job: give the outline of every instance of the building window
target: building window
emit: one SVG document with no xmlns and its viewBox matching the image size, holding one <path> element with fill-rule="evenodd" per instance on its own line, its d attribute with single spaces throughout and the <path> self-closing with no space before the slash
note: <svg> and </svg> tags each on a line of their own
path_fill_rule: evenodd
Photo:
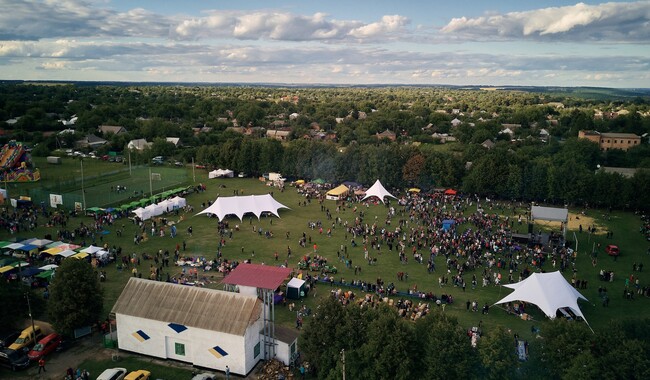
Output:
<svg viewBox="0 0 650 380">
<path fill-rule="evenodd" d="M 293 342 L 290 347 L 290 355 L 294 355 L 296 351 L 296 344 L 297 343 Z"/>
<path fill-rule="evenodd" d="M 181 356 L 185 356 L 185 345 L 181 343 L 175 343 L 175 354 Z"/>
<path fill-rule="evenodd" d="M 257 358 L 260 354 L 260 342 L 258 342 L 254 348 L 254 358 Z"/>
</svg>

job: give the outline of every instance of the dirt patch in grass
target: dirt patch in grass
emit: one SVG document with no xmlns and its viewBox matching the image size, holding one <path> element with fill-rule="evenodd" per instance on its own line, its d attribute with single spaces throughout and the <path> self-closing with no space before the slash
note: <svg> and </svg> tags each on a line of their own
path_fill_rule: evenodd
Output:
<svg viewBox="0 0 650 380">
<path fill-rule="evenodd" d="M 575 231 L 579 231 L 581 225 L 583 230 L 583 231 L 587 232 L 589 227 L 596 227 L 595 235 L 604 235 L 607 233 L 607 229 L 603 225 L 598 223 L 595 218 L 586 215 L 573 213 L 569 212 L 568 230 Z M 555 229 L 559 230 L 561 227 L 561 222 L 546 221 L 536 220 L 535 224 L 543 226 L 547 229 Z"/>
</svg>

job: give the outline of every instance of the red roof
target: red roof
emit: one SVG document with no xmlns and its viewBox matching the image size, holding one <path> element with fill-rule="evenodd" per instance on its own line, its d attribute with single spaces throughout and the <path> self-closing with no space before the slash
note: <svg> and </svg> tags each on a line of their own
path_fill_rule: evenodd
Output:
<svg viewBox="0 0 650 380">
<path fill-rule="evenodd" d="M 227 276 L 226 276 L 222 282 L 226 284 L 248 286 L 265 289 L 275 290 L 277 288 L 287 279 L 292 271 L 290 268 L 283 268 L 279 267 L 255 264 L 240 264 Z"/>
</svg>

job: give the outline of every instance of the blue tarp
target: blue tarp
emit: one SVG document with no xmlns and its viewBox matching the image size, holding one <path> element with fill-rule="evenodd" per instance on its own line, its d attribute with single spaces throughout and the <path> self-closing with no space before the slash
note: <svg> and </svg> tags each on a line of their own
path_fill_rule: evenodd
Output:
<svg viewBox="0 0 650 380">
<path fill-rule="evenodd" d="M 454 220 L 446 219 L 448 220 L 443 220 L 442 225 L 444 231 L 448 231 L 455 223 L 455 221 Z"/>
<path fill-rule="evenodd" d="M 27 268 L 20 272 L 19 271 L 19 276 L 24 277 L 30 277 L 35 275 L 41 272 L 43 272 L 43 270 L 38 268 Z"/>
<path fill-rule="evenodd" d="M 38 249 L 38 247 L 34 245 L 28 244 L 18 248 L 18 249 L 22 251 L 28 252 L 33 250 Z"/>
</svg>

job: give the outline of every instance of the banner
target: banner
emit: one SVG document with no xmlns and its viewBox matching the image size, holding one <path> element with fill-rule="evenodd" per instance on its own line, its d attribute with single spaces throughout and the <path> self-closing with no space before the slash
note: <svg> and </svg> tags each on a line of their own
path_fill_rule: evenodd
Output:
<svg viewBox="0 0 650 380">
<path fill-rule="evenodd" d="M 50 204 L 52 208 L 57 208 L 57 205 L 61 205 L 63 204 L 63 200 L 62 195 L 56 194 L 50 194 L 49 196 L 50 200 Z"/>
<path fill-rule="evenodd" d="M 75 202 L 74 207 L 76 212 L 82 211 L 82 209 L 83 207 L 81 202 Z"/>
</svg>

